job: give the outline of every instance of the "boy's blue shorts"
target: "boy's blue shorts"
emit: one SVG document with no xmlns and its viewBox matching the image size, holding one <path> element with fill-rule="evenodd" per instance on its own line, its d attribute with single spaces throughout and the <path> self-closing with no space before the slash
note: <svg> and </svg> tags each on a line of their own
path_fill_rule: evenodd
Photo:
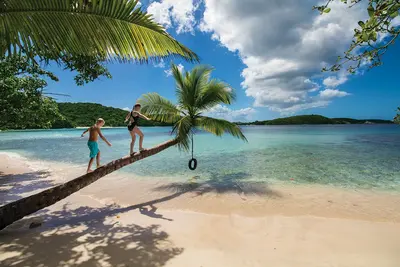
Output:
<svg viewBox="0 0 400 267">
<path fill-rule="evenodd" d="M 98 144 L 96 141 L 88 141 L 88 143 L 87 144 L 90 151 L 90 158 L 92 158 L 96 157 L 99 151 Z"/>
</svg>

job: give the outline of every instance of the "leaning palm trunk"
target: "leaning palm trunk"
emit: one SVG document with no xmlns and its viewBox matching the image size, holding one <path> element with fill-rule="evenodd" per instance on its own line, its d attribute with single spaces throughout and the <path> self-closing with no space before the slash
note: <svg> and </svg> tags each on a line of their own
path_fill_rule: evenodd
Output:
<svg viewBox="0 0 400 267">
<path fill-rule="evenodd" d="M 178 139 L 174 139 L 161 144 L 157 146 L 134 155 L 121 158 L 122 159 L 115 160 L 92 172 L 81 176 L 63 184 L 54 187 L 41 192 L 5 205 L 0 208 L 0 230 L 18 220 L 39 210 L 49 206 L 63 199 L 107 175 L 125 166 L 145 158 L 156 154 L 179 143 Z"/>
</svg>

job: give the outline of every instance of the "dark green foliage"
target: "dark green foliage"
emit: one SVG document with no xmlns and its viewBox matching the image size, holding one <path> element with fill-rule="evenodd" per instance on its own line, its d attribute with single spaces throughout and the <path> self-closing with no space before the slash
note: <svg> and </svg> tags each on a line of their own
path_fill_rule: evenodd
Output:
<svg viewBox="0 0 400 267">
<path fill-rule="evenodd" d="M 54 129 L 72 128 L 76 127 L 73 123 L 68 120 L 64 118 L 57 120 L 52 124 L 51 128 Z"/>
<path fill-rule="evenodd" d="M 257 121 L 248 123 L 244 123 L 240 122 L 237 124 L 242 125 L 301 125 L 305 124 L 310 125 L 315 124 L 313 125 L 319 124 L 317 125 L 326 124 L 360 124 L 379 123 L 383 123 L 390 124 L 394 122 L 387 120 L 377 120 L 373 119 L 369 120 L 360 120 L 348 118 L 329 118 L 319 115 L 297 115 L 299 116 L 294 116 L 283 118 L 273 119 L 275 120 Z"/>
<path fill-rule="evenodd" d="M 348 118 L 335 118 L 331 119 L 333 120 L 335 124 L 392 124 L 393 122 L 394 121 L 386 120 L 374 119 L 360 120 Z"/>
<path fill-rule="evenodd" d="M 0 129 L 21 129 L 44 128 L 50 128 L 53 122 L 63 118 L 58 111 L 56 102 L 51 98 L 43 95 L 43 89 L 47 86 L 47 82 L 43 78 L 47 77 L 53 80 L 58 80 L 52 73 L 44 70 L 38 65 L 27 61 L 26 57 L 10 57 L 0 60 Z"/>
<path fill-rule="evenodd" d="M 300 116 L 295 116 L 284 118 L 280 118 L 269 121 L 266 122 L 265 125 L 281 125 L 302 124 L 330 124 L 333 122 L 328 118 L 323 116 L 317 115 L 298 115 Z"/>
<path fill-rule="evenodd" d="M 58 103 L 58 107 L 61 114 L 65 117 L 70 126 L 76 126 L 74 127 L 85 126 L 89 126 L 95 123 L 96 120 L 100 117 L 104 119 L 106 123 L 105 126 L 115 127 L 128 125 L 124 121 L 126 116 L 129 112 L 122 109 L 111 107 L 107 107 L 100 104 L 90 103 Z M 151 121 L 141 120 L 140 123 L 141 126 L 170 126 L 171 124 L 157 122 Z M 64 128 L 70 128 L 69 126 Z M 64 125 L 68 126 L 68 124 Z"/>
</svg>

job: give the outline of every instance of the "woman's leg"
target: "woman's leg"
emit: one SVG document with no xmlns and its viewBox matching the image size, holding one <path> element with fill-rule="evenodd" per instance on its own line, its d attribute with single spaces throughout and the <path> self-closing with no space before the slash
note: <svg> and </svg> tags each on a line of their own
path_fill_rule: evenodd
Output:
<svg viewBox="0 0 400 267">
<path fill-rule="evenodd" d="M 139 135 L 139 150 L 143 150 L 143 143 L 144 135 L 140 129 L 136 126 L 135 127 L 133 130 L 135 133 Z"/>
<path fill-rule="evenodd" d="M 129 132 L 131 136 L 130 150 L 130 154 L 133 154 L 134 152 L 134 146 L 136 138 L 135 132 L 132 130 L 133 131 L 129 131 Z"/>
</svg>

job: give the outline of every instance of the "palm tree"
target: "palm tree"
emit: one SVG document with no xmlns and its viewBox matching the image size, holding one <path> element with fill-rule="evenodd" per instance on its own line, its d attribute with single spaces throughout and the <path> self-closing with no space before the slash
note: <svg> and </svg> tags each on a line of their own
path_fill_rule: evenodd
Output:
<svg viewBox="0 0 400 267">
<path fill-rule="evenodd" d="M 394 118 L 394 122 L 398 124 L 400 124 L 400 107 L 398 107 L 397 114 Z"/>
<path fill-rule="evenodd" d="M 178 146 L 184 150 L 189 150 L 190 142 L 196 128 L 209 132 L 215 135 L 220 136 L 226 132 L 240 139 L 247 141 L 240 128 L 235 124 L 225 120 L 208 117 L 203 115 L 208 110 L 219 104 L 230 104 L 235 98 L 234 92 L 227 84 L 215 79 L 210 79 L 210 75 L 213 69 L 207 66 L 197 66 L 190 72 L 182 73 L 177 66 L 172 64 L 172 73 L 176 83 L 176 89 L 177 105 L 155 93 L 144 94 L 139 101 L 142 106 L 142 112 L 157 121 L 174 124 L 172 133 L 176 133 L 176 139 L 179 141 Z"/>
<path fill-rule="evenodd" d="M 177 144 L 182 149 L 189 150 L 191 139 L 195 128 L 199 128 L 219 136 L 226 132 L 245 141 L 246 139 L 239 126 L 224 120 L 204 116 L 204 113 L 211 108 L 219 104 L 229 104 L 234 100 L 235 96 L 233 90 L 226 84 L 214 79 L 210 80 L 211 68 L 204 66 L 195 67 L 191 72 L 182 73 L 174 64 L 172 70 L 176 83 L 177 105 L 172 104 L 170 101 L 154 93 L 144 95 L 140 100 L 143 112 L 154 120 L 174 123 L 173 131 L 175 138 L 171 140 L 152 148 L 133 155 L 124 157 L 113 161 L 98 169 L 93 172 L 83 175 L 68 182 L 54 187 L 34 195 L 13 202 L 0 207 L 0 230 L 17 220 L 53 204 L 101 178 L 125 166 L 137 161 L 158 153 Z"/>
<path fill-rule="evenodd" d="M 154 22 L 151 16 L 138 7 L 139 0 L 5 0 L 0 0 L 0 57 L 16 55 L 22 52 L 28 55 L 48 55 L 52 58 L 64 55 L 104 56 L 110 60 L 145 62 L 149 60 L 159 60 L 165 57 L 178 56 L 190 61 L 198 61 L 197 55 L 170 36 L 161 25 Z"/>
</svg>

